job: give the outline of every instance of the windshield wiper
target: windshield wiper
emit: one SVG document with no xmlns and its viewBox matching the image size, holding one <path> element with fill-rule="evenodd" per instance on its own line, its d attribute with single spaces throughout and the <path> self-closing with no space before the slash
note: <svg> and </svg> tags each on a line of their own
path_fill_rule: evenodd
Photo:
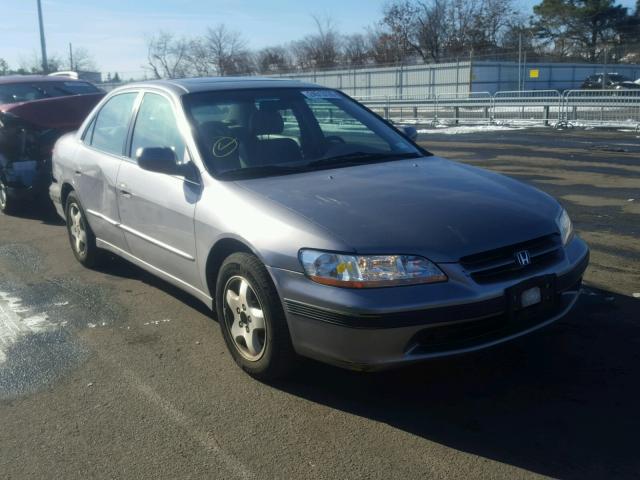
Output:
<svg viewBox="0 0 640 480">
<path fill-rule="evenodd" d="M 262 166 L 248 167 L 229 170 L 218 174 L 218 178 L 225 180 L 235 180 L 258 177 L 277 175 L 282 175 L 301 172 L 303 169 L 299 167 L 276 165 L 266 165 Z"/>
<path fill-rule="evenodd" d="M 420 154 L 415 152 L 395 153 L 377 153 L 357 151 L 346 154 L 323 158 L 309 162 L 305 167 L 316 167 L 340 165 L 351 165 L 391 161 L 400 159 L 417 158 L 421 156 Z"/>
</svg>

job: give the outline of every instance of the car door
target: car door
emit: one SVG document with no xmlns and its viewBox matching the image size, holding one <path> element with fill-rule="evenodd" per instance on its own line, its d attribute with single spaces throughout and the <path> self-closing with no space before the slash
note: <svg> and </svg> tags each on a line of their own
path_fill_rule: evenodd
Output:
<svg viewBox="0 0 640 480">
<path fill-rule="evenodd" d="M 189 162 L 189 155 L 177 124 L 174 106 L 170 98 L 159 93 L 145 92 L 140 103 L 132 132 L 128 158 L 121 165 L 117 180 L 119 213 L 126 240 L 130 251 L 135 257 L 197 289 L 202 288 L 196 265 L 194 221 L 195 206 L 201 195 L 201 185 L 198 179 L 147 171 L 139 167 L 135 159 L 135 152 L 144 147 L 169 147 L 173 149 L 179 162 Z"/>
<path fill-rule="evenodd" d="M 73 176 L 73 182 L 91 226 L 97 238 L 121 249 L 127 249 L 123 231 L 117 227 L 120 222 L 117 204 L 116 187 L 117 175 L 124 156 L 124 151 L 134 108 L 139 92 L 135 91 L 114 95 L 101 107 L 87 128 L 74 155 L 75 161 Z"/>
</svg>

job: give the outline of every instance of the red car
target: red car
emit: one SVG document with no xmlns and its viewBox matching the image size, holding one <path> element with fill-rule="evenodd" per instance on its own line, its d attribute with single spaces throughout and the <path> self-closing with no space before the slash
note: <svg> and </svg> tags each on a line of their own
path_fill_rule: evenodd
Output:
<svg viewBox="0 0 640 480">
<path fill-rule="evenodd" d="M 100 100 L 105 93 L 89 82 L 65 77 L 28 75 L 0 77 L 0 211 L 7 213 L 17 210 L 20 206 L 39 197 L 46 198 L 51 179 L 51 153 L 56 140 L 62 135 L 78 128 L 86 116 Z"/>
</svg>

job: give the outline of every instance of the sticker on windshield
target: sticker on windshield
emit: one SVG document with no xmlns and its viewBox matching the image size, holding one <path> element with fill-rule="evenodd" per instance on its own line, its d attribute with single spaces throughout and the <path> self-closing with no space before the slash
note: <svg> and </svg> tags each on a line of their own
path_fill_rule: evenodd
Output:
<svg viewBox="0 0 640 480">
<path fill-rule="evenodd" d="M 323 90 L 318 90 L 302 91 L 301 93 L 306 97 L 310 99 L 342 99 L 341 95 L 337 92 L 332 90 L 328 90 L 322 89 Z"/>
<path fill-rule="evenodd" d="M 238 147 L 238 142 L 236 138 L 232 137 L 221 137 L 213 144 L 212 152 L 214 156 L 219 158 L 226 157 L 230 155 L 235 152 Z"/>
</svg>

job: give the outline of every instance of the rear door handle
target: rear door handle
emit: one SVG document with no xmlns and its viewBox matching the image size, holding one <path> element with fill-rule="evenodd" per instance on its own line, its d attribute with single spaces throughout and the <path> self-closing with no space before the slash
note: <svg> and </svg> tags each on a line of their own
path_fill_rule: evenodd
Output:
<svg viewBox="0 0 640 480">
<path fill-rule="evenodd" d="M 79 170 L 75 170 L 74 175 L 78 177 L 82 175 L 82 172 Z"/>
</svg>

